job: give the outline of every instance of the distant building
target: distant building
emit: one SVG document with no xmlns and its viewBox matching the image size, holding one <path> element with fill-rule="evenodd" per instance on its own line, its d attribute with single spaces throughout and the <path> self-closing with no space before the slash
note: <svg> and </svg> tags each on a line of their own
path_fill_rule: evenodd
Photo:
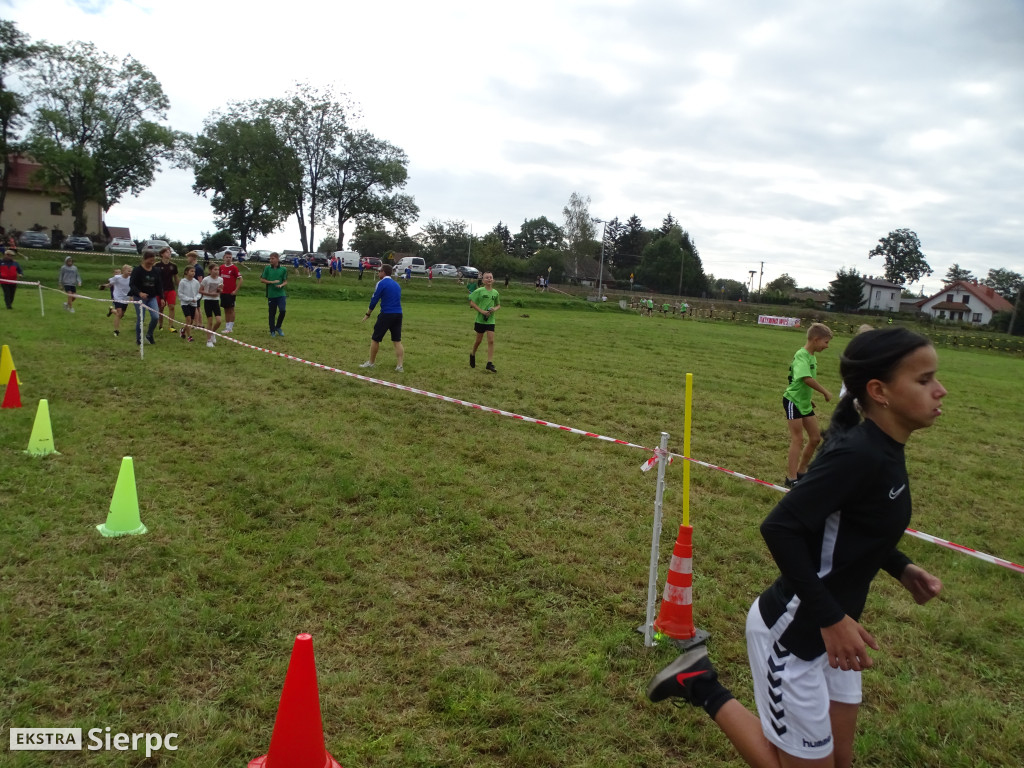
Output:
<svg viewBox="0 0 1024 768">
<path fill-rule="evenodd" d="M 921 312 L 937 320 L 945 320 L 953 322 L 966 322 L 977 325 L 985 325 L 991 322 L 993 315 L 997 312 L 1012 312 L 1014 308 L 1012 304 L 990 287 L 971 281 L 957 281 L 947 286 L 931 297 L 917 302 Z"/>
<path fill-rule="evenodd" d="M 73 232 L 74 220 L 70 206 L 63 200 L 61 195 L 48 191 L 33 178 L 41 166 L 21 155 L 10 155 L 11 166 L 7 181 L 7 191 L 3 210 L 0 214 L 0 223 L 8 230 L 24 231 L 40 227 L 52 237 L 60 238 Z M 88 200 L 85 207 L 86 234 L 104 235 L 103 211 L 98 201 Z"/>
<path fill-rule="evenodd" d="M 900 310 L 900 301 L 903 290 L 902 286 L 880 278 L 869 276 L 863 278 L 862 297 L 861 309 L 875 310 L 895 313 Z"/>
</svg>

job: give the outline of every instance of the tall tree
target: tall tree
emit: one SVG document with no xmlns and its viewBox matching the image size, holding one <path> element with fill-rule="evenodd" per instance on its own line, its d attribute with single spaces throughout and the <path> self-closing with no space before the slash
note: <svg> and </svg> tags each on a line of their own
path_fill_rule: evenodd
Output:
<svg viewBox="0 0 1024 768">
<path fill-rule="evenodd" d="M 49 190 L 61 192 L 72 208 L 75 234 L 86 234 L 85 203 L 95 198 L 106 212 L 128 192 L 136 195 L 151 184 L 161 159 L 171 157 L 178 137 L 168 128 L 154 121 L 163 120 L 169 103 L 160 84 L 145 66 L 129 55 L 119 62 L 90 43 L 76 42 L 64 48 L 48 46 L 39 57 L 37 66 L 25 76 L 36 104 L 29 137 L 29 152 L 42 167 L 37 177 Z"/>
<path fill-rule="evenodd" d="M 659 230 L 662 236 L 668 235 L 674 227 L 680 226 L 678 222 L 670 211 L 663 220 L 662 224 Z"/>
<path fill-rule="evenodd" d="M 360 218 L 381 224 L 388 223 L 405 228 L 419 217 L 419 210 L 412 197 L 395 191 L 405 187 L 407 180 L 408 157 L 403 150 L 365 131 L 344 131 L 339 147 L 329 163 L 324 189 L 324 197 L 330 201 L 337 221 L 338 242 L 343 243 L 346 222 Z"/>
<path fill-rule="evenodd" d="M 699 255 L 687 236 L 676 224 L 672 231 L 650 243 L 644 250 L 641 261 L 636 273 L 636 280 L 660 292 L 667 293 L 679 293 L 689 296 L 701 296 L 707 291 L 707 280 Z"/>
<path fill-rule="evenodd" d="M 796 290 L 797 286 L 796 280 L 784 272 L 782 275 L 766 284 L 764 290 L 765 294 L 777 294 L 783 296 L 787 296 L 791 294 Z"/>
<path fill-rule="evenodd" d="M 590 215 L 589 208 L 591 200 L 589 196 L 584 197 L 573 191 L 568 204 L 562 209 L 565 220 L 564 233 L 573 277 L 577 277 L 579 273 L 579 264 L 582 259 L 592 255 L 596 229 Z"/>
<path fill-rule="evenodd" d="M 233 105 L 226 116 L 216 112 L 206 121 L 203 132 L 188 141 L 188 161 L 195 173 L 194 191 L 198 194 L 212 192 L 211 204 L 216 215 L 215 225 L 238 236 L 243 250 L 254 236 L 267 236 L 281 228 L 293 211 L 293 191 L 301 182 L 302 169 L 294 151 L 284 143 L 268 118 L 251 115 L 245 105 Z"/>
<path fill-rule="evenodd" d="M 303 251 L 308 251 L 311 243 L 315 242 L 315 226 L 324 219 L 322 188 L 329 178 L 334 154 L 345 135 L 350 104 L 347 97 L 336 97 L 332 88 L 321 90 L 307 84 L 297 84 L 295 90 L 286 97 L 265 100 L 262 104 L 263 113 L 273 124 L 285 143 L 297 156 L 302 167 L 301 186 L 292 190 L 293 211 L 297 218 Z M 346 103 L 340 103 L 337 98 L 342 98 Z"/>
<path fill-rule="evenodd" d="M 519 232 L 513 238 L 514 253 L 521 259 L 529 259 L 540 250 L 562 250 L 564 242 L 564 234 L 559 226 L 542 216 L 534 219 L 524 220 Z"/>
<path fill-rule="evenodd" d="M 986 278 L 983 283 L 992 288 L 1009 301 L 1013 302 L 1018 294 L 1024 286 L 1024 276 L 1016 272 L 1001 268 L 990 269 Z"/>
<path fill-rule="evenodd" d="M 425 241 L 424 256 L 434 263 L 441 263 L 462 264 L 467 263 L 470 258 L 473 245 L 473 238 L 469 232 L 467 223 L 462 220 L 448 220 L 443 222 L 436 218 L 431 220 L 422 228 Z"/>
<path fill-rule="evenodd" d="M 512 255 L 514 251 L 514 243 L 513 238 L 509 229 L 501 220 L 492 230 L 490 234 L 494 235 L 501 244 L 502 248 L 507 255 Z"/>
<path fill-rule="evenodd" d="M 855 268 L 846 269 L 842 268 L 836 273 L 836 278 L 830 282 L 829 293 L 830 302 L 838 311 L 855 312 L 864 304 L 863 288 L 864 284 L 863 279 Z"/>
<path fill-rule="evenodd" d="M 349 242 L 350 249 L 356 251 L 364 258 L 375 257 L 385 260 L 388 254 L 394 252 L 415 252 L 417 247 L 404 229 L 400 227 L 393 233 L 371 222 L 357 222 Z"/>
<path fill-rule="evenodd" d="M 4 209 L 5 200 L 8 187 L 11 164 L 11 156 L 22 151 L 22 144 L 15 140 L 15 135 L 27 113 L 25 107 L 27 99 L 22 93 L 7 89 L 7 82 L 9 77 L 23 70 L 44 49 L 41 45 L 29 43 L 30 38 L 18 29 L 13 22 L 0 19 L 0 214 Z"/>
<path fill-rule="evenodd" d="M 885 259 L 885 278 L 895 284 L 902 285 L 919 282 L 922 277 L 934 273 L 920 249 L 920 242 L 916 233 L 908 229 L 899 229 L 889 233 L 886 237 L 880 239 L 878 245 L 869 252 L 869 259 L 879 255 Z"/>
<path fill-rule="evenodd" d="M 629 275 L 634 273 L 639 264 L 644 249 L 649 241 L 649 237 L 639 217 L 634 214 L 625 222 L 623 229 L 616 241 L 616 253 L 614 275 L 620 279 L 628 279 Z"/>
<path fill-rule="evenodd" d="M 944 284 L 949 285 L 958 281 L 974 281 L 976 278 L 971 271 L 960 267 L 958 263 L 954 263 L 947 271 L 944 277 Z"/>
</svg>

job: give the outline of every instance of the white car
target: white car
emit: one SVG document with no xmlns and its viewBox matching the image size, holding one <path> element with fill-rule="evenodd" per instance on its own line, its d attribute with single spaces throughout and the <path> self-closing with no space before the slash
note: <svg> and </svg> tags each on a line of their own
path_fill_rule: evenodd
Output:
<svg viewBox="0 0 1024 768">
<path fill-rule="evenodd" d="M 235 261 L 244 261 L 246 257 L 245 251 L 241 247 L 233 246 L 224 246 L 213 257 L 218 260 L 223 260 L 224 255 L 229 252 L 231 253 Z"/>
<path fill-rule="evenodd" d="M 112 253 L 123 253 L 138 254 L 138 251 L 133 241 L 127 238 L 113 238 L 110 243 L 106 246 L 106 251 Z"/>
<path fill-rule="evenodd" d="M 151 252 L 158 256 L 163 249 L 171 246 L 164 240 L 153 239 L 151 240 L 147 240 L 142 251 L 144 253 Z M 171 249 L 172 258 L 175 255 L 173 249 Z"/>
<path fill-rule="evenodd" d="M 430 269 L 433 271 L 433 277 L 457 277 L 458 273 L 457 269 L 454 265 L 448 264 L 433 264 Z"/>
</svg>

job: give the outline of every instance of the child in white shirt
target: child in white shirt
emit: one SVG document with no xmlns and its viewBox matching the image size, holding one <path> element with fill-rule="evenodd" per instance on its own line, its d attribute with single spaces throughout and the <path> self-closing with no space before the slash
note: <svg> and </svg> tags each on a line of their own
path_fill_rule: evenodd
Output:
<svg viewBox="0 0 1024 768">
<path fill-rule="evenodd" d="M 185 317 L 185 325 L 180 331 L 181 338 L 193 342 L 192 332 L 195 322 L 201 286 L 200 282 L 195 277 L 195 266 L 186 266 L 184 273 L 184 278 L 179 282 L 177 290 L 177 297 Z"/>
<path fill-rule="evenodd" d="M 216 342 L 215 332 L 221 325 L 220 295 L 223 289 L 223 281 L 219 273 L 219 265 L 212 265 L 210 274 L 204 278 L 200 286 L 200 294 L 203 299 L 203 306 L 207 322 L 207 347 L 214 347 Z"/>
</svg>

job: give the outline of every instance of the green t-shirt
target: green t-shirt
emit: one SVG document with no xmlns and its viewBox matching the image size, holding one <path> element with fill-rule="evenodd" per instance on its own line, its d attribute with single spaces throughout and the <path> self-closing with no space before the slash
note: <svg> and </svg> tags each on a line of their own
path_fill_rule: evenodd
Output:
<svg viewBox="0 0 1024 768">
<path fill-rule="evenodd" d="M 287 277 L 287 270 L 283 266 L 273 267 L 269 265 L 264 268 L 260 278 L 263 279 L 273 281 L 277 280 L 282 281 L 286 281 Z M 287 295 L 283 286 L 266 284 L 266 291 L 267 298 L 285 297 Z"/>
<path fill-rule="evenodd" d="M 499 297 L 499 292 L 495 289 L 488 290 L 484 287 L 479 287 L 469 295 L 469 300 L 475 303 L 480 309 L 487 310 L 500 304 Z M 495 320 L 493 314 L 489 317 L 478 312 L 476 318 L 476 323 L 495 325 Z"/>
<path fill-rule="evenodd" d="M 796 353 L 789 369 L 789 384 L 784 393 L 784 397 L 792 401 L 802 415 L 810 415 L 813 409 L 811 401 L 813 392 L 812 388 L 803 382 L 803 378 L 808 377 L 814 378 L 816 374 L 816 357 L 804 348 L 800 348 Z"/>
</svg>

